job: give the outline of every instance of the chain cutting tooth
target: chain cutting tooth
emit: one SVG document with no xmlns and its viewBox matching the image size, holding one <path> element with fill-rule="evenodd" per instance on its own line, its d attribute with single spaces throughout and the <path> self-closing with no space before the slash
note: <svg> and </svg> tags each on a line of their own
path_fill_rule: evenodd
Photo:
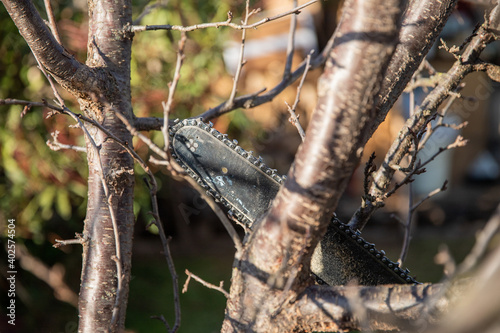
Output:
<svg viewBox="0 0 500 333">
<path fill-rule="evenodd" d="M 281 184 L 283 181 L 281 177 L 277 174 L 273 174 L 272 177 L 273 179 L 277 181 L 277 182 Z"/>
</svg>

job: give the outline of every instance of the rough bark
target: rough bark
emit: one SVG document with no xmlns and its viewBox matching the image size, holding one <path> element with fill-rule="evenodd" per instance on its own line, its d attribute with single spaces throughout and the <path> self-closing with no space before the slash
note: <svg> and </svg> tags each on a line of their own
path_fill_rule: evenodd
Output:
<svg viewBox="0 0 500 333">
<path fill-rule="evenodd" d="M 80 319 L 79 332 L 121 331 L 124 327 L 125 313 L 128 295 L 128 284 L 130 273 L 134 218 L 133 211 L 133 160 L 125 151 L 96 128 L 86 125 L 96 145 L 87 137 L 87 157 L 89 168 L 87 214 L 84 229 L 83 260 L 79 305 Z M 76 97 L 85 115 L 100 123 L 111 133 L 128 144 L 132 145 L 131 135 L 114 114 L 117 110 L 129 119 L 133 117 L 130 95 L 130 62 L 132 35 L 124 31 L 131 22 L 131 4 L 129 0 L 114 1 L 89 1 L 89 40 L 87 65 L 80 63 L 63 48 L 55 39 L 32 4 L 30 0 L 1 0 L 38 61 L 62 86 Z M 116 301 L 117 289 L 117 266 L 115 257 L 119 258 L 122 268 L 122 287 L 116 323 L 111 328 L 111 320 Z M 115 212 L 121 250 L 117 255 L 113 226 L 109 206 Z M 106 196 L 102 180 L 103 178 L 109 191 Z"/>
<path fill-rule="evenodd" d="M 373 125 L 367 135 L 371 136 L 376 129 L 378 123 L 384 120 L 387 114 L 403 91 L 413 75 L 441 32 L 448 18 L 459 0 L 432 1 L 423 1 L 411 0 L 404 14 L 399 35 L 399 41 L 395 51 L 384 75 L 377 112 L 378 116 L 377 122 Z M 357 211 L 349 223 L 352 228 L 362 230 L 377 207 L 370 202 L 365 202 Z"/>
<path fill-rule="evenodd" d="M 431 118 L 435 116 L 441 103 L 454 91 L 462 81 L 466 75 L 474 71 L 474 64 L 480 62 L 479 56 L 486 46 L 496 39 L 495 34 L 499 26 L 499 8 L 497 5 L 490 14 L 488 20 L 478 30 L 468 43 L 463 52 L 439 83 L 426 97 L 419 107 L 415 111 L 413 116 L 408 119 L 405 125 L 399 133 L 397 138 L 393 142 L 381 166 L 374 175 L 374 179 L 369 191 L 369 198 L 366 198 L 363 205 L 358 209 L 349 223 L 351 227 L 361 230 L 375 210 L 379 200 L 388 189 L 393 177 L 395 170 L 391 165 L 398 165 L 407 154 L 413 142 L 414 135 L 423 132 Z"/>
<path fill-rule="evenodd" d="M 325 232 L 330 218 L 353 170 L 359 162 L 367 136 L 373 122 L 377 117 L 376 108 L 381 79 L 395 46 L 401 9 L 401 1 L 353 1 L 346 1 L 334 45 L 327 61 L 325 71 L 318 83 L 318 103 L 309 126 L 305 141 L 298 151 L 294 164 L 282 189 L 278 194 L 268 215 L 263 219 L 247 242 L 246 250 L 241 260 L 236 264 L 223 328 L 223 332 L 244 331 L 250 329 L 257 332 L 291 331 L 298 320 L 287 317 L 287 312 L 281 309 L 288 307 L 310 282 L 308 268 L 312 251 Z"/>
<path fill-rule="evenodd" d="M 461 294 L 471 286 L 471 280 L 458 281 L 450 288 L 442 284 L 396 285 L 364 286 L 342 286 L 334 287 L 312 286 L 306 289 L 297 301 L 295 311 L 300 313 L 299 324 L 297 330 L 306 332 L 317 331 L 371 330 L 396 331 L 413 331 L 418 328 L 416 322 L 420 319 L 422 325 L 437 322 L 441 315 L 453 306 L 457 295 Z"/>
<path fill-rule="evenodd" d="M 377 114 L 378 119 L 376 123 L 378 123 L 382 122 L 387 114 L 401 94 L 424 58 L 440 34 L 444 26 L 459 0 L 431 1 L 411 0 L 404 14 L 399 35 L 399 41 L 386 71 L 380 92 Z M 375 124 L 369 133 L 370 137 L 377 128 Z"/>
<path fill-rule="evenodd" d="M 115 332 L 123 329 L 124 325 L 130 275 L 134 219 L 133 210 L 133 191 L 134 183 L 132 158 L 116 143 L 109 139 L 94 127 L 91 132 L 96 143 L 100 148 L 104 176 L 110 191 L 107 198 L 102 184 L 98 161 L 91 148 L 91 143 L 87 140 L 89 175 L 88 205 L 84 231 L 84 235 L 88 240 L 84 247 L 79 307 L 80 317 L 79 332 L 99 332 L 109 328 L 117 295 L 117 268 L 113 258 L 116 254 L 113 225 L 108 206 L 108 198 L 111 198 L 111 209 L 115 210 L 118 225 L 121 249 L 120 258 L 122 266 L 122 289 L 120 294 L 118 322 L 110 329 Z M 130 61 L 132 36 L 124 33 L 124 28 L 131 23 L 131 3 L 127 0 L 115 2 L 94 0 L 89 2 L 89 37 L 87 65 L 106 80 L 99 82 L 99 94 L 92 94 L 87 98 L 79 98 L 80 106 L 87 116 L 101 123 L 105 128 L 128 144 L 132 145 L 131 135 L 120 120 L 115 116 L 115 112 L 119 112 L 132 120 L 132 111 L 130 93 Z"/>
</svg>

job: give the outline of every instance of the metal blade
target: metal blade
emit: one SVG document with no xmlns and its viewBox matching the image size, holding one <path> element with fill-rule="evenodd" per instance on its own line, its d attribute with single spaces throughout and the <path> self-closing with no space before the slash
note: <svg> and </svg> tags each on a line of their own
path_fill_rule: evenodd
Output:
<svg viewBox="0 0 500 333">
<path fill-rule="evenodd" d="M 185 170 L 213 197 L 224 204 L 237 219 L 251 228 L 253 223 L 268 210 L 284 179 L 263 163 L 261 158 L 254 157 L 251 152 L 247 152 L 215 129 L 199 120 L 190 119 L 179 122 L 170 129 L 172 155 Z M 366 242 L 357 231 L 352 230 L 334 217 L 325 236 L 315 250 L 311 262 L 311 270 L 319 282 L 331 285 L 341 285 L 354 281 L 359 284 L 365 285 L 419 283 L 410 276 L 408 270 L 404 270 L 386 257 L 384 251 L 378 251 L 373 244 Z"/>
</svg>

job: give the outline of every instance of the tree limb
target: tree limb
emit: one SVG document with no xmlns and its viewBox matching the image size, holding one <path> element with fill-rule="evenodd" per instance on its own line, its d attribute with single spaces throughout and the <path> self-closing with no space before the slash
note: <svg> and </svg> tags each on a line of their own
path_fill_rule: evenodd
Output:
<svg viewBox="0 0 500 333">
<path fill-rule="evenodd" d="M 368 329 L 388 331 L 407 329 L 411 328 L 415 329 L 414 324 L 428 306 L 430 298 L 439 304 L 439 308 L 434 310 L 430 322 L 436 321 L 438 315 L 447 310 L 452 302 L 446 297 L 443 291 L 447 286 L 439 284 L 420 284 L 418 285 L 394 285 L 372 286 L 344 286 L 334 287 L 314 286 L 308 287 L 296 302 L 296 313 L 290 313 L 289 316 L 296 316 L 299 312 L 299 331 L 333 331 L 354 330 L 360 328 L 360 316 L 351 308 L 352 298 L 357 298 L 366 315 Z M 466 290 L 470 283 L 463 281 L 459 281 L 450 289 L 455 293 L 460 293 Z M 434 300 L 435 296 L 440 298 Z"/>
<path fill-rule="evenodd" d="M 35 56 L 44 68 L 55 77 L 58 82 L 71 80 L 79 71 L 84 71 L 88 68 L 78 61 L 61 46 L 56 40 L 51 32 L 30 0 L 2 0 L 4 6 L 19 30 L 20 33 L 27 43 Z"/>
<path fill-rule="evenodd" d="M 490 14 L 488 19 L 471 38 L 463 53 L 446 74 L 442 76 L 440 83 L 436 87 L 424 100 L 418 108 L 413 116 L 408 119 L 405 125 L 391 146 L 385 158 L 383 163 L 373 177 L 373 182 L 370 190 L 370 194 L 362 205 L 351 219 L 348 225 L 352 228 L 361 230 L 375 210 L 381 205 L 376 204 L 385 194 L 392 180 L 395 170 L 391 166 L 399 164 L 412 146 L 413 136 L 425 130 L 427 124 L 436 113 L 438 108 L 441 104 L 459 85 L 465 76 L 474 70 L 474 65 L 479 58 L 479 56 L 486 46 L 497 38 L 495 32 L 500 28 L 499 17 L 499 6 L 497 5 Z"/>
<path fill-rule="evenodd" d="M 225 320 L 223 326 L 223 332 L 242 330 L 249 327 L 257 331 L 266 331 L 273 325 L 268 324 L 284 321 L 280 313 L 274 313 L 289 296 L 292 300 L 297 293 L 310 283 L 308 268 L 312 251 L 326 231 L 328 223 L 340 197 L 361 156 L 367 132 L 376 118 L 375 107 L 378 103 L 379 83 L 396 44 L 401 6 L 401 1 L 362 1 L 353 0 L 345 2 L 343 15 L 335 36 L 334 45 L 328 56 L 325 70 L 318 83 L 318 103 L 307 132 L 305 141 L 299 148 L 294 165 L 290 171 L 267 216 L 256 225 L 254 233 L 248 242 L 245 254 L 235 267 Z M 287 295 L 280 294 L 294 269 L 299 271 Z M 281 265 L 276 263 L 286 264 L 289 269 L 285 272 L 280 270 Z"/>
</svg>

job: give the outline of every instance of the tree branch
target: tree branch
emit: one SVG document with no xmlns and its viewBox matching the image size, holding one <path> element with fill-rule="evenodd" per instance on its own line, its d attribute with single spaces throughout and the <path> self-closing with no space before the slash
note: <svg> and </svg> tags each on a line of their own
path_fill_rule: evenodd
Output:
<svg viewBox="0 0 500 333">
<path fill-rule="evenodd" d="M 403 91 L 424 58 L 436 40 L 449 17 L 455 7 L 458 0 L 446 0 L 442 1 L 422 0 L 411 0 L 404 14 L 399 35 L 399 41 L 393 54 L 384 76 L 381 89 L 379 94 L 380 100 L 377 107 L 378 119 L 377 124 L 384 120 L 387 114 Z M 373 125 L 369 135 L 371 136 L 377 127 Z"/>
<path fill-rule="evenodd" d="M 302 5 L 297 7 L 290 10 L 271 17 L 267 17 L 259 21 L 252 24 L 247 24 L 247 21 L 243 24 L 239 25 L 231 22 L 233 17 L 231 12 L 228 13 L 228 18 L 226 21 L 210 23 L 204 23 L 186 27 L 182 26 L 172 25 L 154 25 L 138 26 L 134 26 L 130 29 L 134 32 L 146 31 L 153 30 L 171 30 L 187 32 L 202 29 L 210 28 L 229 27 L 234 29 L 241 30 L 252 29 L 271 21 L 276 20 L 289 15 L 295 14 L 299 14 L 302 9 L 318 1 L 319 0 L 312 0 Z"/>
<path fill-rule="evenodd" d="M 392 166 L 397 165 L 401 162 L 411 148 L 414 135 L 424 131 L 428 123 L 435 115 L 439 106 L 456 89 L 465 76 L 474 70 L 474 65 L 479 58 L 479 56 L 486 46 L 497 38 L 494 31 L 498 31 L 500 25 L 497 5 L 490 14 L 489 18 L 479 29 L 470 40 L 469 43 L 460 57 L 443 77 L 440 82 L 432 92 L 426 97 L 413 116 L 409 118 L 390 148 L 382 164 L 374 176 L 369 198 L 373 199 L 364 201 L 361 206 L 350 220 L 349 225 L 352 228 L 361 230 L 365 225 L 373 213 L 380 205 L 377 205 L 377 201 L 384 196 L 392 180 L 395 170 Z"/>
<path fill-rule="evenodd" d="M 360 329 L 362 319 L 350 306 L 350 299 L 356 297 L 367 316 L 368 329 L 386 331 L 410 329 L 415 329 L 414 322 L 421 317 L 422 311 L 428 307 L 430 298 L 439 303 L 439 308 L 432 312 L 434 316 L 430 318 L 432 322 L 437 320 L 437 315 L 449 309 L 450 302 L 441 291 L 448 287 L 440 284 L 420 284 L 418 285 L 353 286 L 343 286 L 335 287 L 313 286 L 306 289 L 303 295 L 297 300 L 296 307 L 289 315 L 295 317 L 300 314 L 298 331 L 339 331 Z M 470 283 L 460 282 L 452 287 L 458 293 L 465 291 Z M 436 301 L 433 297 L 439 297 Z"/>
<path fill-rule="evenodd" d="M 402 3 L 398 1 L 384 1 L 380 0 L 364 1 L 351 0 L 345 2 L 342 19 L 337 30 L 334 45 L 328 56 L 325 70 L 318 83 L 318 102 L 308 129 L 304 143 L 299 147 L 294 163 L 266 218 L 257 223 L 242 260 L 237 263 L 234 272 L 230 298 L 223 327 L 223 332 L 243 330 L 243 327 L 264 331 L 270 320 L 277 323 L 281 313 L 269 317 L 269 310 L 280 308 L 283 299 L 292 298 L 310 283 L 308 267 L 313 250 L 326 231 L 328 223 L 340 197 L 351 175 L 358 163 L 367 137 L 366 133 L 375 119 L 375 108 L 380 87 L 379 83 L 395 46 Z M 299 271 L 287 295 L 279 295 L 294 268 Z M 288 271 L 282 273 L 270 283 L 270 277 L 274 277 L 279 270 L 281 262 L 286 263 Z M 236 324 L 233 318 L 240 318 Z"/>
<path fill-rule="evenodd" d="M 79 62 L 58 43 L 46 25 L 38 12 L 30 0 L 2 0 L 4 6 L 19 30 L 20 33 L 27 43 L 35 56 L 43 67 L 61 83 L 62 80 L 69 81 L 74 78 L 77 72 L 86 71 L 87 67 Z"/>
</svg>

